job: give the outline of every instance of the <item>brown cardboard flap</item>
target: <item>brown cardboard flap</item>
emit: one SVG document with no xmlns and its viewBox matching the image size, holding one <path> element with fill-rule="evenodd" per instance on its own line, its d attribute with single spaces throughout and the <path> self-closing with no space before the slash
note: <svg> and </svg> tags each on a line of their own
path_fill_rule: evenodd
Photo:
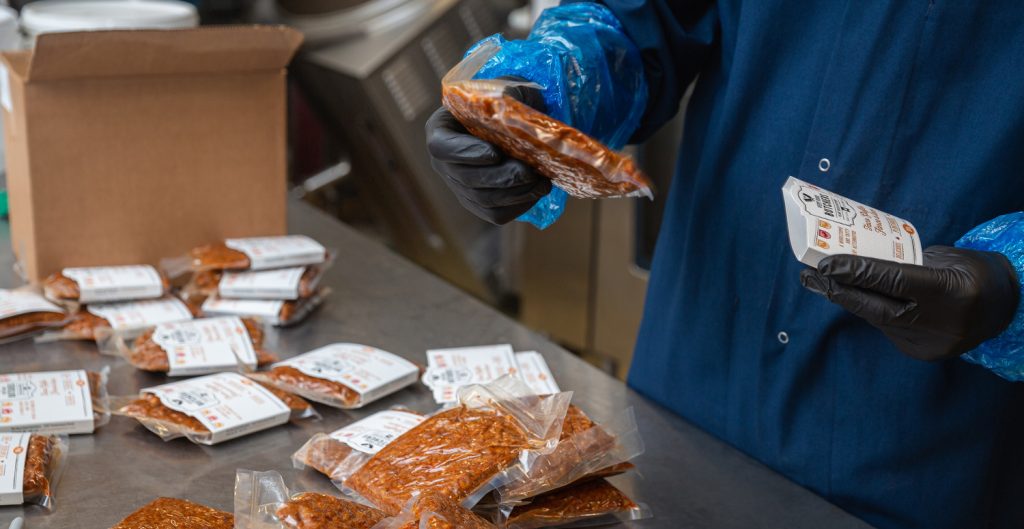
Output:
<svg viewBox="0 0 1024 529">
<path fill-rule="evenodd" d="M 287 65 L 302 41 L 301 32 L 282 26 L 212 26 L 200 28 L 177 30 L 118 30 L 43 34 L 39 36 L 29 62 L 26 82 L 32 82 L 84 78 L 175 75 L 279 70 Z"/>
</svg>

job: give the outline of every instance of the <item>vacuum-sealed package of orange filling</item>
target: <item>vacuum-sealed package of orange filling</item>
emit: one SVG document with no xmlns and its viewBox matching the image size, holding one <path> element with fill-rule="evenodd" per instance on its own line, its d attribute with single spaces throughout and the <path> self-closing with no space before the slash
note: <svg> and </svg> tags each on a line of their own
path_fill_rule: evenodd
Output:
<svg viewBox="0 0 1024 529">
<path fill-rule="evenodd" d="M 375 508 L 333 495 L 314 492 L 291 492 L 277 471 L 265 471 L 237 470 L 234 495 L 236 529 L 371 529 L 387 517 L 385 513 Z"/>
<path fill-rule="evenodd" d="M 425 420 L 426 416 L 402 408 L 381 411 L 329 433 L 317 433 L 298 450 L 292 456 L 293 465 L 298 469 L 309 467 L 327 476 L 340 488 L 346 479 L 374 455 L 390 443 Z"/>
<path fill-rule="evenodd" d="M 498 526 L 462 506 L 458 502 L 447 495 L 435 492 L 420 493 L 410 499 L 404 510 L 395 517 L 384 520 L 373 529 L 498 529 Z"/>
<path fill-rule="evenodd" d="M 58 328 L 68 323 L 70 317 L 63 309 L 47 300 L 42 296 L 28 289 L 20 289 L 14 290 L 0 289 L 0 344 L 31 336 L 48 329 Z"/>
<path fill-rule="evenodd" d="M 278 360 L 277 356 L 263 349 L 264 325 L 255 319 L 226 316 L 160 324 L 145 330 L 135 338 L 116 332 L 98 341 L 99 349 L 103 353 L 122 357 L 138 369 L 153 372 L 165 373 L 169 376 L 195 376 L 227 371 L 252 372 L 259 366 L 268 365 Z"/>
<path fill-rule="evenodd" d="M 184 437 L 197 444 L 212 445 L 296 420 L 319 416 L 313 407 L 302 398 L 284 391 L 263 385 L 237 373 L 218 373 L 143 389 L 138 396 L 119 399 L 122 404 L 113 413 L 134 418 L 155 434 L 166 440 Z"/>
<path fill-rule="evenodd" d="M 474 79 L 477 72 L 500 51 L 502 44 L 494 39 L 481 44 L 443 78 L 442 99 L 445 107 L 474 135 L 496 145 L 507 154 L 524 162 L 574 198 L 653 197 L 651 181 L 629 156 L 612 150 L 599 141 L 575 128 L 531 107 L 508 95 L 508 89 L 520 85 L 537 86 L 530 83 L 505 79 Z"/>
<path fill-rule="evenodd" d="M 233 514 L 181 499 L 162 497 L 154 500 L 133 512 L 110 529 L 235 529 Z"/>
<path fill-rule="evenodd" d="M 639 433 L 632 407 L 600 423 L 594 421 L 575 405 L 571 405 L 565 419 L 558 444 L 552 452 L 537 456 L 529 466 L 517 466 L 509 470 L 505 480 L 494 488 L 500 503 L 511 505 L 522 502 L 531 497 L 587 479 L 610 476 L 631 469 L 633 465 L 629 461 L 643 453 L 644 445 Z"/>
<path fill-rule="evenodd" d="M 183 290 L 187 298 L 207 298 L 213 296 L 229 299 L 283 300 L 297 300 L 313 296 L 330 262 L 328 262 L 323 264 L 258 271 L 209 270 L 195 273 Z"/>
<path fill-rule="evenodd" d="M 107 379 L 109 367 L 99 371 L 76 370 L 14 373 L 0 373 L 0 401 L 3 405 L 3 419 L 0 423 L 0 432 L 20 432 L 58 434 L 88 434 L 109 422 L 110 417 Z"/>
<path fill-rule="evenodd" d="M 47 277 L 43 283 L 43 290 L 46 297 L 57 302 L 90 303 L 124 301 L 158 298 L 170 292 L 170 285 L 167 277 L 150 265 L 127 265 L 125 266 L 110 266 L 66 268 Z"/>
<path fill-rule="evenodd" d="M 272 366 L 270 370 L 251 374 L 254 379 L 300 395 L 310 400 L 331 406 L 348 409 L 359 408 L 415 383 L 419 377 L 421 367 L 397 355 L 371 346 L 348 343 L 336 343 L 287 359 Z"/>
<path fill-rule="evenodd" d="M 302 298 L 296 300 L 252 299 L 228 299 L 217 296 L 212 296 L 205 299 L 200 306 L 200 310 L 204 316 L 223 316 L 228 315 L 254 317 L 273 326 L 286 327 L 297 324 L 310 315 L 326 298 L 332 291 L 327 287 L 320 287 L 310 297 Z"/>
<path fill-rule="evenodd" d="M 46 435 L 26 433 L 0 433 L 0 506 L 9 505 L 36 504 L 51 510 L 54 505 L 54 492 L 61 475 L 68 452 L 68 440 L 66 436 Z"/>
<path fill-rule="evenodd" d="M 459 405 L 436 413 L 385 446 L 345 480 L 344 491 L 360 496 L 387 513 L 397 515 L 415 494 L 438 493 L 470 507 L 503 479 L 511 467 L 530 464 L 533 456 L 550 452 L 557 444 L 571 393 L 537 396 L 520 380 L 512 376 L 505 376 L 487 385 L 466 386 L 459 390 Z"/>
<path fill-rule="evenodd" d="M 505 527 L 512 529 L 532 529 L 555 526 L 564 527 L 580 527 L 611 524 L 615 522 L 645 519 L 652 516 L 650 509 L 645 505 L 635 502 L 603 478 L 555 490 L 533 498 L 530 503 L 516 507 L 509 513 Z"/>
<path fill-rule="evenodd" d="M 102 340 L 117 332 L 124 336 L 136 335 L 145 329 L 161 323 L 165 323 L 189 320 L 194 317 L 193 309 L 176 297 L 168 295 L 157 299 L 134 301 L 93 304 L 82 306 L 61 329 L 45 333 L 39 340 Z"/>
<path fill-rule="evenodd" d="M 222 241 L 193 248 L 187 255 L 161 260 L 161 268 L 172 278 L 177 278 L 187 273 L 211 270 L 264 270 L 321 264 L 328 260 L 329 252 L 325 247 L 313 239 L 303 235 L 256 237 L 226 239 Z"/>
</svg>

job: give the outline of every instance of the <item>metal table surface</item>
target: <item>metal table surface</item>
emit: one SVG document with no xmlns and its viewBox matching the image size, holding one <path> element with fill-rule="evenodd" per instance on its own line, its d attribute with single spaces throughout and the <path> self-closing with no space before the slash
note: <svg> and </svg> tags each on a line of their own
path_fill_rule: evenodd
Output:
<svg viewBox="0 0 1024 529">
<path fill-rule="evenodd" d="M 654 519 L 630 522 L 632 527 L 709 529 L 804 528 L 856 529 L 869 526 L 654 404 L 549 341 L 464 294 L 346 226 L 301 203 L 291 203 L 289 221 L 292 232 L 307 234 L 340 251 L 338 260 L 323 282 L 334 290 L 327 302 L 302 325 L 269 335 L 268 348 L 288 357 L 331 342 L 344 341 L 370 344 L 423 363 L 427 348 L 509 343 L 517 349 L 543 352 L 562 389 L 575 391 L 574 402 L 597 415 L 633 406 L 646 444 L 646 453 L 635 461 L 640 472 L 613 478 L 615 484 L 653 510 Z M 56 510 L 49 515 L 36 507 L 0 507 L 0 528 L 5 528 L 12 518 L 25 515 L 26 529 L 72 528 L 108 528 L 140 506 L 159 496 L 181 497 L 231 512 L 233 505 L 233 484 L 235 469 L 280 470 L 294 490 L 333 491 L 331 484 L 318 473 L 292 470 L 289 455 L 315 432 L 331 431 L 369 413 L 399 404 L 425 412 L 436 408 L 427 389 L 419 383 L 354 413 L 318 406 L 324 420 L 278 427 L 209 448 L 180 439 L 165 443 L 131 419 L 116 417 L 92 435 L 72 436 L 69 464 L 56 492 Z M 36 343 L 25 341 L 0 347 L 0 372 L 111 367 L 111 395 L 132 395 L 141 388 L 165 382 L 165 377 L 140 372 L 119 359 L 101 356 L 90 343 Z M 12 273 L 7 224 L 1 223 L 0 234 L 0 284 L 6 287 L 20 284 Z"/>
</svg>

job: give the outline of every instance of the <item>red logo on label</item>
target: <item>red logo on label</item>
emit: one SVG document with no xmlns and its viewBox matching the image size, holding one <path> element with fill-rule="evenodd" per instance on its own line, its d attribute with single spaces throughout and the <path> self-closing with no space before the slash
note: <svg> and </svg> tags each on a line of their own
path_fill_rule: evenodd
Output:
<svg viewBox="0 0 1024 529">
<path fill-rule="evenodd" d="M 830 239 L 832 235 L 828 232 L 824 230 L 819 230 L 818 233 L 819 237 L 823 238 L 824 239 Z"/>
</svg>

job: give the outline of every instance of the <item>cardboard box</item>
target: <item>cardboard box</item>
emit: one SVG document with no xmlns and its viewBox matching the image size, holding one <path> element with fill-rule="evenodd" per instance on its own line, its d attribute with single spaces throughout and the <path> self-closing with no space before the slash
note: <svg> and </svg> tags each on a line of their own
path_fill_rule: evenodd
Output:
<svg viewBox="0 0 1024 529">
<path fill-rule="evenodd" d="M 286 227 L 286 67 L 302 40 L 300 33 L 283 27 L 256 26 L 144 31 L 112 31 L 47 34 L 39 37 L 33 51 L 3 53 L 0 75 L 0 102 L 3 112 L 13 249 L 27 278 L 34 283 L 66 266 L 157 263 L 160 258 L 179 255 L 196 245 L 229 237 L 284 234 Z"/>
</svg>

